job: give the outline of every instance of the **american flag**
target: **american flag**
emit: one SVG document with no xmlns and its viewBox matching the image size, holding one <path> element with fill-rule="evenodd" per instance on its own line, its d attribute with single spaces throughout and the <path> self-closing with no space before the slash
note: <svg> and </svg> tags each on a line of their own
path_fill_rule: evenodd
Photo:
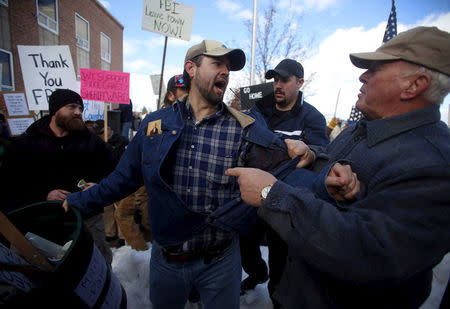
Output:
<svg viewBox="0 0 450 309">
<path fill-rule="evenodd" d="M 383 38 L 383 43 L 387 42 L 395 36 L 397 35 L 397 21 L 395 4 L 395 0 L 392 0 L 392 6 L 391 10 Z"/>
</svg>

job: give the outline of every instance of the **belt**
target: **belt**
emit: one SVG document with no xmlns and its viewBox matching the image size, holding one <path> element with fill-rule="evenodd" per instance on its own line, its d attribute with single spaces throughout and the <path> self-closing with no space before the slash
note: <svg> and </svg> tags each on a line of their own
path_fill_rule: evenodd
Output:
<svg viewBox="0 0 450 309">
<path fill-rule="evenodd" d="M 197 260 L 203 258 L 205 264 L 209 264 L 212 260 L 214 258 L 221 255 L 230 245 L 232 241 L 227 239 L 225 242 L 219 245 L 208 248 L 190 251 L 188 252 L 170 252 L 170 249 L 173 249 L 173 247 L 161 247 L 162 256 L 163 255 L 167 262 L 188 262 Z"/>
</svg>

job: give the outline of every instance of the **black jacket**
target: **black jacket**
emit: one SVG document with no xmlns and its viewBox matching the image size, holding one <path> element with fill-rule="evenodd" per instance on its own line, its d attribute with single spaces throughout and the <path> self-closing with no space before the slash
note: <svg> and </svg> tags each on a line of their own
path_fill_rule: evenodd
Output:
<svg viewBox="0 0 450 309">
<path fill-rule="evenodd" d="M 87 129 L 61 137 L 55 137 L 49 126 L 51 116 L 46 116 L 35 122 L 20 136 L 13 141 L 6 151 L 4 160 L 0 170 L 0 188 L 2 188 L 2 196 L 0 209 L 4 212 L 37 202 L 45 201 L 48 193 L 56 188 L 74 192 L 81 190 L 76 185 L 81 178 L 88 182 L 98 182 L 113 169 L 113 162 L 110 150 L 102 140 Z"/>
<path fill-rule="evenodd" d="M 304 101 L 302 92 L 300 91 L 298 95 L 298 100 L 294 107 L 289 112 L 278 112 L 275 108 L 275 101 L 273 95 L 267 96 L 257 102 L 252 110 L 252 114 L 259 113 L 263 116 L 268 126 L 272 131 L 280 133 L 283 138 L 300 139 L 307 144 L 323 146 L 327 145 L 329 143 L 329 139 L 326 133 L 326 121 L 323 115 L 314 107 L 310 104 Z"/>
</svg>

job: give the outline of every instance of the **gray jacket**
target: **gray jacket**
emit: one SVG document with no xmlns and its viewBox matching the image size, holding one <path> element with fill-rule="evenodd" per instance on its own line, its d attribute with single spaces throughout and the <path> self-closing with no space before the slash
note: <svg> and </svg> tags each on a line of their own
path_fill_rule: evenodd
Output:
<svg viewBox="0 0 450 309">
<path fill-rule="evenodd" d="M 440 120 L 439 106 L 435 105 L 403 115 L 371 121 L 363 120 L 342 132 L 326 149 L 331 161 L 347 160 L 365 188 L 355 201 L 337 206 L 320 199 L 306 188 L 294 188 L 278 180 L 273 187 L 258 214 L 273 227 L 288 244 L 289 254 L 284 275 L 275 292 L 276 297 L 285 308 L 418 308 L 428 296 L 431 288 L 432 269 L 450 249 L 450 136 L 448 127 Z"/>
</svg>

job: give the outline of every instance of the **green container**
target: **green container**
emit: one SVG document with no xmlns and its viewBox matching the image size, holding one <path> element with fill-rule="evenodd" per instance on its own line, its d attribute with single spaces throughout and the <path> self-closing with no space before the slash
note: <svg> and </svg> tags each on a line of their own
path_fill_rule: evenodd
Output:
<svg viewBox="0 0 450 309">
<path fill-rule="evenodd" d="M 51 272 L 30 277 L 33 281 L 35 287 L 28 292 L 19 293 L 7 302 L 7 308 L 31 308 L 35 307 L 50 308 L 97 308 L 126 309 L 126 294 L 118 279 L 112 272 L 110 267 L 94 244 L 91 236 L 83 227 L 83 222 L 80 214 L 77 210 L 72 208 L 66 213 L 61 206 L 61 202 L 40 202 L 11 212 L 6 215 L 23 234 L 31 232 L 57 244 L 62 246 L 72 239 L 72 244 L 61 260 L 55 266 Z M 3 238 L 3 244 L 10 246 Z"/>
</svg>

